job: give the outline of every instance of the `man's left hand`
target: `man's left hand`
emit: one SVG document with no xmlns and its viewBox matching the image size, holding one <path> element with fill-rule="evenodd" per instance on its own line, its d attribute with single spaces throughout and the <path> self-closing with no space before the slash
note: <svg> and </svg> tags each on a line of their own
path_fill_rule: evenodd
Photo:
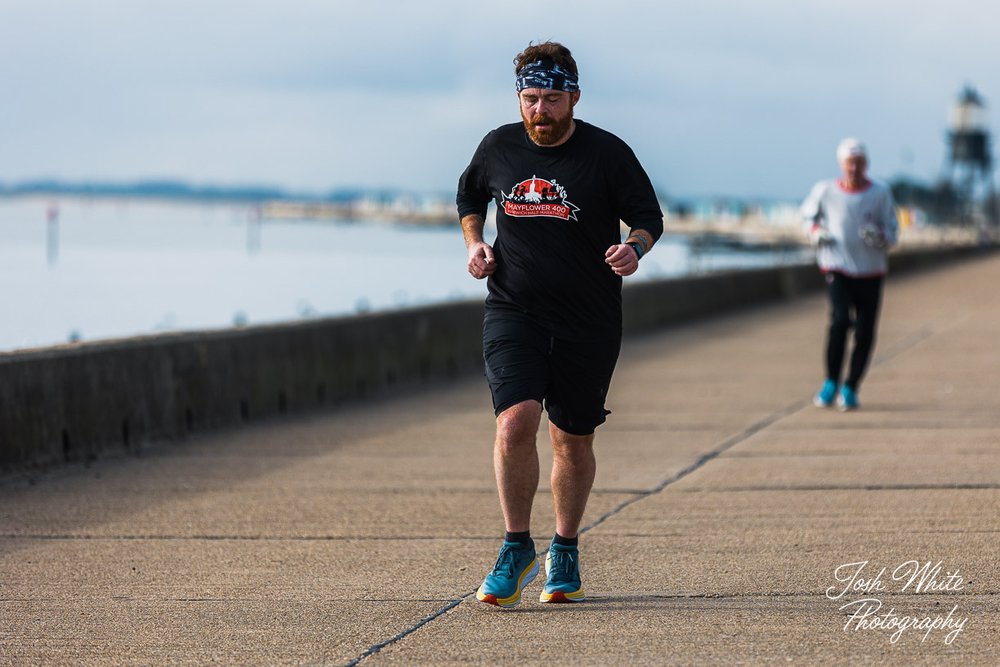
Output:
<svg viewBox="0 0 1000 667">
<path fill-rule="evenodd" d="M 614 273 L 620 276 L 627 276 L 632 274 L 638 269 L 638 258 L 636 252 L 631 246 L 624 244 L 618 244 L 610 247 L 606 252 L 605 257 L 605 261 L 612 269 Z"/>
</svg>

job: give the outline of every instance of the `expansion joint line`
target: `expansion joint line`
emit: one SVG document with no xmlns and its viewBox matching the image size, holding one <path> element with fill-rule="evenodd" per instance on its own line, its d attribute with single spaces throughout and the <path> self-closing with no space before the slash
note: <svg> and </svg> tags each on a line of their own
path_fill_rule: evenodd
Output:
<svg viewBox="0 0 1000 667">
<path fill-rule="evenodd" d="M 404 630 L 390 638 L 371 646 L 356 658 L 345 664 L 345 667 L 353 667 L 359 664 L 363 660 L 377 653 L 386 647 L 399 641 L 439 617 L 456 607 L 463 601 L 474 593 L 473 591 L 451 601 L 446 605 L 426 616 L 409 628 Z"/>
<path fill-rule="evenodd" d="M 590 531 L 621 512 L 628 507 L 651 496 L 655 495 L 699 469 L 731 448 L 786 417 L 798 412 L 808 405 L 808 402 L 797 401 L 756 422 L 741 432 L 724 441 L 714 449 L 700 456 L 695 462 L 663 480 L 655 486 L 622 502 L 617 506 L 580 530 L 581 534 Z"/>
</svg>

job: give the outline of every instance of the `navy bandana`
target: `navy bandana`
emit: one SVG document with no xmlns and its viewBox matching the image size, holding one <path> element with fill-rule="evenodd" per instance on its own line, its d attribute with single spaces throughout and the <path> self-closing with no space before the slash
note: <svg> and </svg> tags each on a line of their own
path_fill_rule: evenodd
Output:
<svg viewBox="0 0 1000 667">
<path fill-rule="evenodd" d="M 516 83 L 517 92 L 530 88 L 535 88 L 557 90 L 573 93 L 579 90 L 578 76 L 567 70 L 562 68 L 552 61 L 547 59 L 533 62 L 526 65 L 517 72 Z"/>
</svg>

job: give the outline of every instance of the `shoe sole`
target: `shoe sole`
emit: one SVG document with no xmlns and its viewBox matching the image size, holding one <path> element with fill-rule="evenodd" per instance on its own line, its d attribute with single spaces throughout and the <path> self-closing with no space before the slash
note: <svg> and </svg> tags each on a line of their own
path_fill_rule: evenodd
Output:
<svg viewBox="0 0 1000 667">
<path fill-rule="evenodd" d="M 514 607 L 520 604 L 522 598 L 521 594 L 525 587 L 533 581 L 539 572 L 539 563 L 536 557 L 533 564 L 522 572 L 517 590 L 512 596 L 505 598 L 499 598 L 494 594 L 484 594 L 482 590 L 482 585 L 477 591 L 476 596 L 478 600 L 487 604 L 504 608 L 509 608 Z"/>
<path fill-rule="evenodd" d="M 827 408 L 832 407 L 833 403 L 832 401 L 826 402 L 817 397 L 813 399 L 813 406 L 820 408 Z"/>
<path fill-rule="evenodd" d="M 575 592 L 567 593 L 560 591 L 556 591 L 550 594 L 543 591 L 540 596 L 539 601 L 542 603 L 576 603 L 586 600 L 584 591 L 581 589 Z"/>
</svg>

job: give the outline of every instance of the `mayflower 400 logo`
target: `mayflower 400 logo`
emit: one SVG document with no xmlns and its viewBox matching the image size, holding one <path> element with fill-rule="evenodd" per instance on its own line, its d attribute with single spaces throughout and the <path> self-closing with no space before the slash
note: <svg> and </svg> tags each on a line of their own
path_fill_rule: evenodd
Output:
<svg viewBox="0 0 1000 667">
<path fill-rule="evenodd" d="M 554 180 L 550 181 L 534 176 L 515 185 L 509 194 L 503 193 L 503 204 L 505 213 L 510 216 L 519 217 L 534 217 L 541 216 L 558 218 L 564 220 L 577 220 L 575 213 L 580 209 L 567 200 L 565 189 Z"/>
</svg>

